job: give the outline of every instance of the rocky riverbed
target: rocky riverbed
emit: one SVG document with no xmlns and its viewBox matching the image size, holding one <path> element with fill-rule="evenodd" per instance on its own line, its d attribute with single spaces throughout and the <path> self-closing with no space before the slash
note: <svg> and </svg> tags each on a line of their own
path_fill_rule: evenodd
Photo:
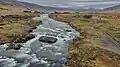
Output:
<svg viewBox="0 0 120 67">
<path fill-rule="evenodd" d="M 22 47 L 18 50 L 14 49 L 6 50 L 6 48 L 8 48 L 7 44 L 1 45 L 0 48 L 0 67 L 65 67 L 65 63 L 67 62 L 68 51 L 68 47 L 70 43 L 72 43 L 74 38 L 79 37 L 80 37 L 80 33 L 78 32 L 67 24 L 62 22 L 56 21 L 50 18 L 49 18 L 47 14 L 43 14 L 45 15 L 41 15 L 41 17 L 36 17 L 32 19 L 37 20 L 42 20 L 42 25 L 40 25 L 34 30 L 29 34 L 35 35 L 33 37 L 32 35 L 33 38 L 28 41 L 24 43 L 18 43 L 19 41 L 17 43 L 18 45 L 16 46 Z M 56 43 L 53 43 L 53 40 L 46 39 L 49 40 L 46 42 L 45 40 L 44 42 L 40 41 L 39 41 L 41 36 L 45 36 L 50 37 L 58 40 L 54 42 Z M 28 34 L 28 38 L 29 40 L 29 36 L 32 36 Z M 48 41 L 52 41 L 52 43 L 48 43 L 50 42 Z M 35 36 L 35 39 L 34 37 Z M 21 45 L 23 46 L 20 46 Z"/>
</svg>

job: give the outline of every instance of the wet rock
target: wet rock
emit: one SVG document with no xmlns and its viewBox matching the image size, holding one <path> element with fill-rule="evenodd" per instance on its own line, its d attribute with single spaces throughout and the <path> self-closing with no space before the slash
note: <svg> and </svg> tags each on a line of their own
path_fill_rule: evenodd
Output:
<svg viewBox="0 0 120 67">
<path fill-rule="evenodd" d="M 34 38 L 36 37 L 32 34 L 27 34 L 27 35 L 19 37 L 15 39 L 14 43 L 24 43 L 29 40 Z"/>
<path fill-rule="evenodd" d="M 71 30 L 64 30 L 67 32 L 71 32 Z"/>
<path fill-rule="evenodd" d="M 29 29 L 28 32 L 29 33 L 33 31 L 33 30 L 37 28 L 38 27 L 33 27 Z"/>
<path fill-rule="evenodd" d="M 33 30 L 34 29 L 30 29 L 29 31 L 28 29 L 28 33 L 32 32 Z"/>
<path fill-rule="evenodd" d="M 18 50 L 23 46 L 21 44 L 11 43 L 7 46 L 9 47 L 5 49 L 7 50 L 14 49 L 16 50 Z"/>
<path fill-rule="evenodd" d="M 18 38 L 13 42 L 16 43 L 24 43 L 25 42 L 25 38 Z"/>
<path fill-rule="evenodd" d="M 36 37 L 32 34 L 28 34 L 26 37 L 26 41 L 30 40 L 31 39 L 35 38 Z"/>
<path fill-rule="evenodd" d="M 45 36 L 41 36 L 39 39 L 39 41 L 52 44 L 56 42 L 57 42 L 58 39 L 56 38 Z"/>
<path fill-rule="evenodd" d="M 32 29 L 36 29 L 38 27 L 32 27 Z"/>
<path fill-rule="evenodd" d="M 5 44 L 10 42 L 0 42 L 0 45 L 4 45 Z"/>
</svg>

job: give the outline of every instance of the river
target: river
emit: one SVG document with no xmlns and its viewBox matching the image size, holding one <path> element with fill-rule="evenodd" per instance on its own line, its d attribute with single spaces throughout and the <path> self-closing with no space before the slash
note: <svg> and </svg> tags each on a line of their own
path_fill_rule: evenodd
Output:
<svg viewBox="0 0 120 67">
<path fill-rule="evenodd" d="M 32 18 L 35 20 L 42 20 L 42 25 L 40 25 L 36 28 L 38 29 L 32 30 L 34 31 L 30 33 L 33 34 L 36 36 L 35 38 L 30 40 L 25 43 L 23 43 L 23 47 L 19 50 L 5 50 L 6 46 L 7 48 L 6 44 L 5 44 L 1 46 L 0 47 L 0 67 L 65 67 L 65 63 L 67 62 L 68 50 L 68 46 L 69 48 L 70 43 L 72 43 L 74 38 L 76 37 L 80 37 L 80 33 L 76 31 L 76 30 L 71 27 L 66 23 L 54 20 L 48 17 L 48 14 L 44 14 L 39 17 Z M 39 41 L 39 38 L 42 36 L 50 36 L 55 38 L 58 40 L 54 43 L 47 43 Z"/>
</svg>

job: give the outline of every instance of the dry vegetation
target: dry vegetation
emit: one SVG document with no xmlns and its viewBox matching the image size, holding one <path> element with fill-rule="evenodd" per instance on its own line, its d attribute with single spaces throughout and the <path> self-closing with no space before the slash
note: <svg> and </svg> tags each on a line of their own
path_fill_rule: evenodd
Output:
<svg viewBox="0 0 120 67">
<path fill-rule="evenodd" d="M 67 14 L 51 14 L 50 17 L 60 21 L 63 21 L 68 23 L 81 33 L 81 37 L 80 40 L 75 43 L 72 43 L 74 44 L 70 46 L 69 51 L 68 63 L 67 66 L 70 67 L 120 67 L 120 55 L 116 54 L 119 53 L 120 53 L 120 51 L 111 40 L 105 33 L 108 33 L 116 42 L 120 42 L 120 15 L 119 13 L 115 14 L 117 13 L 71 13 Z"/>
<path fill-rule="evenodd" d="M 4 5 L 0 5 L 0 43 L 10 42 L 17 37 L 27 34 L 30 29 L 34 27 L 35 27 L 41 23 L 42 22 L 38 21 L 32 20 L 33 17 L 38 16 L 39 16 L 39 13 L 25 13 L 24 10 L 28 10 L 24 8 L 19 6 Z"/>
</svg>

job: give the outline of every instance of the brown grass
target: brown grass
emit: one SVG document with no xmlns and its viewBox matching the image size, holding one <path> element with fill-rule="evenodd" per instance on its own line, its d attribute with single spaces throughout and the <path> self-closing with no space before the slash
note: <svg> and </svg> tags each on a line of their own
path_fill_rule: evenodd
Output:
<svg viewBox="0 0 120 67">
<path fill-rule="evenodd" d="M 119 39 L 120 38 L 115 36 L 120 36 L 119 35 L 118 33 L 120 30 L 120 23 L 119 19 L 120 14 L 114 14 L 98 13 L 74 13 L 70 14 L 51 14 L 50 17 L 57 20 L 66 22 L 70 24 L 72 24 L 72 25 L 75 29 L 81 33 L 81 36 L 80 41 L 79 41 L 75 43 L 69 47 L 69 54 L 67 67 L 120 67 L 120 55 L 116 54 L 117 52 L 116 50 L 116 53 L 106 50 L 108 48 L 112 48 L 115 46 L 111 46 L 110 44 L 104 44 L 106 45 L 104 46 L 99 46 L 102 44 L 98 41 L 105 40 L 107 43 L 107 38 L 104 33 L 104 32 L 108 32 L 114 39 L 115 37 L 117 41 L 120 41 Z M 85 15 L 92 15 L 92 17 L 91 19 L 87 19 L 83 17 Z M 116 17 L 111 17 L 111 16 L 115 16 Z M 120 52 L 119 50 L 118 53 Z M 104 49 L 102 48 L 104 47 Z M 115 34 L 116 32 L 116 35 Z M 107 45 L 107 48 L 106 46 Z"/>
<path fill-rule="evenodd" d="M 28 9 L 22 7 L 16 6 L 4 5 L 0 5 L 0 9 L 1 7 L 0 12 L 0 16 L 10 15 L 13 16 L 17 16 L 17 18 L 13 18 L 7 17 L 3 19 L 0 18 L 0 43 L 9 42 L 13 39 L 15 38 L 13 37 L 19 36 L 25 34 L 27 34 L 30 28 L 34 27 L 40 24 L 40 21 L 38 21 L 32 20 L 32 18 L 39 15 L 39 13 L 24 13 L 23 11 Z"/>
</svg>

